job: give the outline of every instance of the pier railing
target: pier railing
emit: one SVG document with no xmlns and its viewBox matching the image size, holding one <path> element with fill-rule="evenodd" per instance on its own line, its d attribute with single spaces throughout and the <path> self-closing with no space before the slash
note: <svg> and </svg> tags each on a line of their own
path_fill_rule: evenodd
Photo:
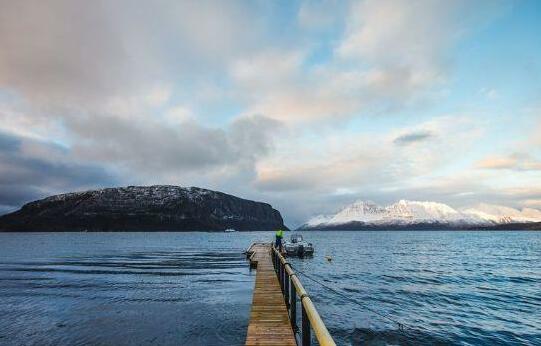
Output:
<svg viewBox="0 0 541 346">
<path fill-rule="evenodd" d="M 274 246 L 272 248 L 272 259 L 275 270 L 277 274 L 288 311 L 292 328 L 296 335 L 300 332 L 300 346 L 310 346 L 311 342 L 311 329 L 314 332 L 316 339 L 321 346 L 334 346 L 336 345 L 308 294 L 291 266 Z M 297 304 L 299 300 L 301 304 L 301 329 L 297 324 Z"/>
</svg>

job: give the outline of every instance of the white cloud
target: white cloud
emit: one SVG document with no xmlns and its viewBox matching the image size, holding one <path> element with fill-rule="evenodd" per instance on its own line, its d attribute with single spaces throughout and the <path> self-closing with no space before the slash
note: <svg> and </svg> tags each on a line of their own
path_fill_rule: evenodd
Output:
<svg viewBox="0 0 541 346">
<path fill-rule="evenodd" d="M 416 73 L 437 74 L 448 47 L 456 40 L 456 36 L 461 32 L 462 21 L 457 20 L 457 12 L 464 4 L 460 2 L 426 1 L 395 1 L 385 0 L 379 1 L 370 0 L 354 3 L 351 9 L 345 38 L 338 48 L 338 54 L 345 58 L 364 59 L 373 64 L 386 67 L 403 66 L 410 68 Z"/>
<path fill-rule="evenodd" d="M 412 106 L 441 96 L 439 90 L 445 86 L 452 59 L 451 51 L 458 39 L 473 29 L 479 17 L 492 18 L 500 3 L 456 1 L 353 1 L 345 20 L 345 34 L 336 39 L 334 55 L 329 57 L 326 63 L 313 66 L 307 63 L 312 54 L 310 41 L 293 47 L 261 50 L 236 61 L 231 68 L 231 75 L 238 88 L 238 96 L 248 104 L 248 113 L 259 113 L 291 123 L 303 123 L 356 116 L 385 111 L 395 111 L 405 106 Z M 332 21 L 334 17 L 323 10 L 329 2 L 316 3 L 303 3 L 299 11 L 300 25 L 313 26 L 320 16 Z"/>
<path fill-rule="evenodd" d="M 258 165 L 258 177 L 257 186 L 262 189 L 293 190 L 314 189 L 331 193 L 345 189 L 358 190 L 373 184 L 379 187 L 396 184 L 405 185 L 408 180 L 426 176 L 433 172 L 453 164 L 457 156 L 461 155 L 478 140 L 481 133 L 476 124 L 466 117 L 446 116 L 424 122 L 418 125 L 382 133 L 372 133 L 365 135 L 356 133 L 348 135 L 334 133 L 311 140 L 305 138 L 288 143 L 278 143 L 277 152 L 286 151 L 286 155 L 278 155 L 262 160 Z M 395 145 L 396 138 L 409 133 L 431 133 L 431 139 L 427 142 L 420 142 L 415 146 Z"/>
<path fill-rule="evenodd" d="M 190 121 L 194 121 L 194 115 L 192 111 L 184 106 L 180 105 L 167 109 L 165 112 L 165 121 L 171 124 L 176 125 L 180 125 L 183 123 Z"/>
<path fill-rule="evenodd" d="M 514 153 L 507 156 L 499 156 L 489 157 L 478 162 L 477 167 L 481 169 L 498 170 L 506 170 L 529 171 L 541 171 L 541 160 L 538 160 L 527 154 L 523 153 Z"/>
<path fill-rule="evenodd" d="M 151 89 L 147 96 L 146 94 L 145 100 L 148 105 L 152 107 L 159 107 L 165 105 L 169 101 L 172 92 L 170 87 L 158 86 Z"/>
<path fill-rule="evenodd" d="M 491 19 L 501 11 L 504 3 L 496 1 L 462 1 L 418 0 L 414 1 L 402 0 L 368 0 L 353 2 L 349 13 L 344 40 L 338 45 L 337 54 L 346 59 L 355 59 L 362 60 L 378 69 L 387 71 L 406 70 L 412 85 L 421 85 L 440 80 L 445 74 L 449 58 L 449 50 L 460 37 L 477 25 Z"/>
<path fill-rule="evenodd" d="M 541 199 L 528 199 L 523 202 L 524 206 L 534 208 L 541 209 Z"/>
<path fill-rule="evenodd" d="M 38 180 L 44 184 L 73 188 L 81 181 L 99 185 L 99 178 L 111 183 L 110 171 L 118 175 L 122 183 L 167 183 L 205 186 L 275 203 L 290 217 L 296 218 L 331 208 L 361 194 L 389 199 L 439 196 L 466 201 L 485 196 L 496 197 L 519 203 L 519 198 L 535 201 L 541 197 L 514 191 L 522 186 L 517 180 L 540 183 L 532 164 L 536 157 L 515 159 L 524 170 L 504 181 L 494 169 L 475 169 L 476 155 L 469 156 L 482 134 L 474 114 L 441 117 L 400 119 L 394 114 L 402 110 L 418 110 L 424 102 L 439 98 L 452 70 L 454 45 L 487 18 L 493 18 L 497 2 L 429 1 L 341 1 L 302 2 L 297 13 L 284 14 L 282 6 L 267 2 L 213 1 L 152 3 L 141 1 L 21 1 L 3 1 L 0 21 L 0 131 L 25 138 L 14 157 L 4 153 L 13 163 L 13 169 L 29 170 L 44 167 L 58 175 L 61 184 L 54 179 Z M 393 119 L 374 130 L 348 127 L 363 119 Z M 59 173 L 58 167 L 72 168 L 85 179 Z M 532 148 L 539 148 L 538 130 L 527 141 Z M 510 192 L 496 194 L 497 186 Z M 530 152 L 522 147 L 509 152 Z M 494 157 L 510 157 L 495 151 Z M 86 167 L 93 173 L 84 178 Z M 84 163 L 100 166 L 89 169 Z M 461 183 L 451 175 L 468 181 Z"/>
<path fill-rule="evenodd" d="M 235 1 L 207 1 L 189 2 L 165 1 L 158 3 L 149 3 L 145 1 L 66 1 L 62 0 L 50 2 L 23 0 L 18 2 L 4 1 L 0 13 L 0 87 L 16 92 L 37 106 L 62 106 L 93 107 L 111 98 L 128 98 L 135 94 L 141 94 L 155 87 L 157 83 L 172 85 L 180 80 L 187 81 L 222 73 L 222 68 L 235 59 L 256 47 L 263 30 L 257 18 L 257 5 L 245 6 Z M 151 104 L 163 102 L 167 97 L 167 90 L 158 88 L 146 97 Z"/>
</svg>

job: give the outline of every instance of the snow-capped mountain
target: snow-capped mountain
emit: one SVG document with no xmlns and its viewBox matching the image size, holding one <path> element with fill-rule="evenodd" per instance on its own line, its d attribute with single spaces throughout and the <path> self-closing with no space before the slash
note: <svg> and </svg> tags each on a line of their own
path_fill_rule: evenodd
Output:
<svg viewBox="0 0 541 346">
<path fill-rule="evenodd" d="M 423 201 L 416 201 L 400 200 L 399 202 L 386 206 L 380 206 L 372 202 L 358 201 L 346 207 L 334 215 L 327 216 L 321 215 L 313 218 L 303 225 L 301 229 L 338 228 L 343 225 L 349 228 L 355 228 L 383 226 L 397 226 L 434 225 L 446 227 L 458 227 L 487 226 L 504 224 L 541 222 L 541 210 L 526 208 L 521 210 L 495 205 L 481 204 L 473 208 L 458 210 L 442 203 Z"/>
<path fill-rule="evenodd" d="M 474 215 L 484 220 L 497 223 L 526 222 L 541 222 L 541 211 L 533 208 L 525 208 L 521 210 L 503 206 L 485 204 L 481 204 L 472 209 L 467 209 L 463 212 L 470 215 Z"/>
</svg>

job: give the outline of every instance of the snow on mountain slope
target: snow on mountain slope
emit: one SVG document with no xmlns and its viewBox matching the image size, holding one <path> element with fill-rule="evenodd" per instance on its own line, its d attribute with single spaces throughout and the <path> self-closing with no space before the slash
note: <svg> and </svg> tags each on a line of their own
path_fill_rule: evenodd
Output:
<svg viewBox="0 0 541 346">
<path fill-rule="evenodd" d="M 434 202 L 425 202 L 401 200 L 400 201 L 387 207 L 386 210 L 388 211 L 390 220 L 400 219 L 407 220 L 414 222 L 458 222 L 462 221 L 464 222 L 473 221 L 468 216 L 461 213 L 445 204 Z"/>
<path fill-rule="evenodd" d="M 480 204 L 474 208 L 466 209 L 464 212 L 478 217 L 482 219 L 496 223 L 525 222 L 541 222 L 541 211 L 536 209 L 526 208 L 519 210 L 513 208 L 502 206 L 486 204 Z"/>
<path fill-rule="evenodd" d="M 333 216 L 319 215 L 317 216 L 316 216 L 307 221 L 305 225 L 308 226 L 315 226 L 329 223 Z"/>
<path fill-rule="evenodd" d="M 482 204 L 474 208 L 463 210 L 457 210 L 445 204 L 427 201 L 416 201 L 400 200 L 399 202 L 383 207 L 372 202 L 358 201 L 346 207 L 334 215 L 328 216 L 319 215 L 309 220 L 303 227 L 312 227 L 330 225 L 340 225 L 355 222 L 360 222 L 371 225 L 410 225 L 428 223 L 446 224 L 455 226 L 484 225 L 519 222 L 541 222 L 541 211 L 529 208 L 521 210 L 501 206 Z"/>
<path fill-rule="evenodd" d="M 375 221 L 382 218 L 385 214 L 385 209 L 379 206 L 372 202 L 358 201 L 348 206 L 332 217 L 329 221 L 331 223 L 343 223 L 362 220 L 367 222 L 370 221 Z"/>
</svg>

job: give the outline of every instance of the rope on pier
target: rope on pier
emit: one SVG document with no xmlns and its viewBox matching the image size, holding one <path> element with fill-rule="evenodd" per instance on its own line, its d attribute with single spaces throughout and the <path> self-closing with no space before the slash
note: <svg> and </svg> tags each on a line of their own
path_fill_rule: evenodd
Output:
<svg viewBox="0 0 541 346">
<path fill-rule="evenodd" d="M 388 316 L 391 314 L 383 314 L 369 307 L 355 299 L 321 282 L 302 271 L 297 268 L 294 268 L 295 272 L 299 273 L 308 279 L 320 285 L 330 291 L 355 304 L 360 306 L 369 311 L 375 314 L 396 324 L 398 328 L 402 332 L 404 332 L 404 327 L 414 330 L 414 328 L 406 324 L 396 320 Z M 291 264 L 289 265 L 293 268 Z"/>
</svg>

